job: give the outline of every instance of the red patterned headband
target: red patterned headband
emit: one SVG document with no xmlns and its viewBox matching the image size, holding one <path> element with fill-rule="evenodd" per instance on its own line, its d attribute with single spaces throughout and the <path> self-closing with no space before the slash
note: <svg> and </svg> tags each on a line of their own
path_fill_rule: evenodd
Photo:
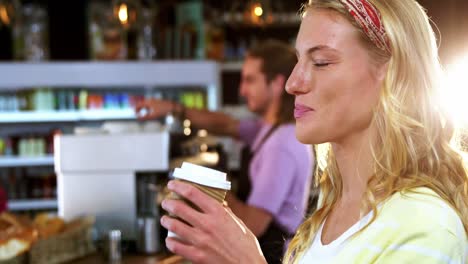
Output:
<svg viewBox="0 0 468 264">
<path fill-rule="evenodd" d="M 390 45 L 389 41 L 387 37 L 385 28 L 382 22 L 381 15 L 380 13 L 373 4 L 366 0 L 340 0 L 345 6 L 356 21 L 362 27 L 366 34 L 377 47 L 390 53 L 391 53 Z"/>
</svg>

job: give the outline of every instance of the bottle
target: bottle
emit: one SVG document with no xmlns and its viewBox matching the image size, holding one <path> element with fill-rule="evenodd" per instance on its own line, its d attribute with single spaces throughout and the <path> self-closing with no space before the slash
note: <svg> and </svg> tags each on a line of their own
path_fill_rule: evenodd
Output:
<svg viewBox="0 0 468 264">
<path fill-rule="evenodd" d="M 26 4 L 21 10 L 20 14 L 17 18 L 13 28 L 14 56 L 16 60 L 38 61 L 49 60 L 49 48 L 47 14 L 46 10 L 39 5 L 31 4 Z"/>
<path fill-rule="evenodd" d="M 157 54 L 157 50 L 155 44 L 155 29 L 154 25 L 155 13 L 152 9 L 146 8 L 141 9 L 141 19 L 138 27 L 137 48 L 137 56 L 139 60 L 144 60 L 146 61 L 155 59 Z"/>
<path fill-rule="evenodd" d="M 108 234 L 108 249 L 107 247 L 108 257 L 109 261 L 113 262 L 116 261 L 120 261 L 122 257 L 121 248 L 121 231 L 119 230 L 110 230 Z"/>
<path fill-rule="evenodd" d="M 36 143 L 35 156 L 44 156 L 46 153 L 46 142 L 44 138 L 43 137 L 39 137 L 37 138 L 36 139 Z"/>
<path fill-rule="evenodd" d="M 13 154 L 13 142 L 11 138 L 9 137 L 8 136 L 5 140 L 5 144 L 4 153 L 5 156 L 12 156 Z"/>
<path fill-rule="evenodd" d="M 33 137 L 31 136 L 25 140 L 26 142 L 25 156 L 26 156 L 30 157 L 35 155 L 35 141 Z"/>
<path fill-rule="evenodd" d="M 86 90 L 82 89 L 79 93 L 79 101 L 78 105 L 80 110 L 86 110 L 87 106 L 88 98 L 88 92 Z"/>
<path fill-rule="evenodd" d="M 0 156 L 4 154 L 5 150 L 5 140 L 4 138 L 0 138 Z"/>
<path fill-rule="evenodd" d="M 118 19 L 113 12 L 112 7 L 103 3 L 95 2 L 90 4 L 88 19 L 89 23 L 88 26 L 88 30 L 90 45 L 90 58 L 93 60 L 122 60 L 127 59 L 128 52 L 127 41 L 127 37 L 123 28 Z"/>
<path fill-rule="evenodd" d="M 18 156 L 23 157 L 28 155 L 28 148 L 27 144 L 28 144 L 27 140 L 24 138 L 20 138 L 18 144 Z"/>
<path fill-rule="evenodd" d="M 213 11 L 210 18 L 206 20 L 205 24 L 204 24 L 206 32 L 206 36 L 205 40 L 206 50 L 205 52 L 207 59 L 211 59 L 213 60 L 220 61 L 224 60 L 225 50 L 225 35 L 224 30 L 214 19 L 220 15 Z"/>
</svg>

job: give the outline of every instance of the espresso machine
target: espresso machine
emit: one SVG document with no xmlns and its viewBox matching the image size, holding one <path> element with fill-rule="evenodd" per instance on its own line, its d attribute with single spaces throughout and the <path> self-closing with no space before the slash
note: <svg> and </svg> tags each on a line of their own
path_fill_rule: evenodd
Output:
<svg viewBox="0 0 468 264">
<path fill-rule="evenodd" d="M 159 225 L 160 211 L 158 200 L 167 181 L 169 170 L 169 159 L 170 133 L 165 131 L 146 133 L 90 134 L 76 135 L 59 135 L 54 138 L 55 158 L 55 170 L 57 175 L 58 207 L 59 216 L 67 220 L 90 215 L 95 216 L 96 239 L 104 238 L 111 230 L 120 230 L 123 241 L 136 242 L 139 251 L 145 253 L 155 253 L 162 248 L 162 239 L 161 229 Z"/>
</svg>

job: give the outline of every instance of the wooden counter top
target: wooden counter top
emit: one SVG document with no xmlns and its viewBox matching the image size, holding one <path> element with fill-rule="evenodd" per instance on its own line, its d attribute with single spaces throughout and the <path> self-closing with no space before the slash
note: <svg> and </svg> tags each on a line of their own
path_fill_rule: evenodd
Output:
<svg viewBox="0 0 468 264">
<path fill-rule="evenodd" d="M 159 254 L 154 256 L 132 255 L 124 255 L 121 261 L 116 263 L 123 264 L 180 264 L 187 263 L 182 257 L 173 255 Z M 70 262 L 70 264 L 107 264 L 112 263 L 105 259 L 102 255 L 96 253 L 86 257 Z"/>
</svg>

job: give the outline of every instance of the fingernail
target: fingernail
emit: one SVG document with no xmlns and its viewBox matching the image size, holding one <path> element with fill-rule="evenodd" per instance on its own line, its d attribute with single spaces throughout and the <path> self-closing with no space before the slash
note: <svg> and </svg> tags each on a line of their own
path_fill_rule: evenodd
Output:
<svg viewBox="0 0 468 264">
<path fill-rule="evenodd" d="M 171 189 L 173 188 L 173 181 L 169 181 L 167 185 L 168 188 Z"/>
<path fill-rule="evenodd" d="M 169 251 L 173 252 L 174 248 L 173 250 L 173 246 L 171 238 L 167 237 L 165 240 L 166 244 L 165 242 L 167 248 L 168 248 Z"/>
<path fill-rule="evenodd" d="M 166 202 L 164 199 L 161 204 L 162 208 L 165 209 L 167 208 L 165 208 L 166 206 Z"/>
</svg>

